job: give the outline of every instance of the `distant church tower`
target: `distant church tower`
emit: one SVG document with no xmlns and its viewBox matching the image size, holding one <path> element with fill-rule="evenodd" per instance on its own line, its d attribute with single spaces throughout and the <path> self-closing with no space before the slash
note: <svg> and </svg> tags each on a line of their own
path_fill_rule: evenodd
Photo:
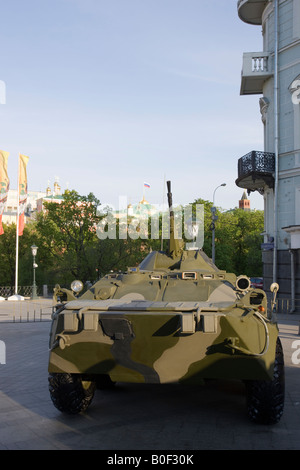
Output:
<svg viewBox="0 0 300 470">
<path fill-rule="evenodd" d="M 247 197 L 246 192 L 245 190 L 242 196 L 241 200 L 239 200 L 239 208 L 245 211 L 250 211 L 250 201 Z"/>
</svg>

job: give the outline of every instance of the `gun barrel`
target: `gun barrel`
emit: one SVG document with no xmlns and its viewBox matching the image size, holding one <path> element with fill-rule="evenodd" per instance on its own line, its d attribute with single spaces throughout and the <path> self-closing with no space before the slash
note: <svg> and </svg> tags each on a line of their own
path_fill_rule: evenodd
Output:
<svg viewBox="0 0 300 470">
<path fill-rule="evenodd" d="M 172 198 L 171 185 L 171 181 L 167 181 L 167 185 L 168 191 L 167 195 L 168 199 L 169 210 L 170 214 L 170 218 L 173 219 L 174 217 L 173 205 Z"/>
<path fill-rule="evenodd" d="M 171 185 L 171 181 L 167 181 L 167 185 L 168 193 L 167 192 L 168 202 L 169 208 L 171 211 L 172 207 L 172 200 Z"/>
</svg>

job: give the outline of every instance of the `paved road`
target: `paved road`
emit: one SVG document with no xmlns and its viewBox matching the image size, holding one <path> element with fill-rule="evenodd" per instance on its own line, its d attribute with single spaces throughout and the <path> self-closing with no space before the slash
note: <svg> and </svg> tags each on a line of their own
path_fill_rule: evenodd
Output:
<svg viewBox="0 0 300 470">
<path fill-rule="evenodd" d="M 64 450 L 81 449 L 109 449 L 113 455 L 118 451 L 135 449 L 136 453 L 145 449 L 158 453 L 168 450 L 177 452 L 207 449 L 300 449 L 300 365 L 291 363 L 293 341 L 300 340 L 298 333 L 299 317 L 282 316 L 278 321 L 285 354 L 286 370 L 286 400 L 284 414 L 279 424 L 272 426 L 256 425 L 249 422 L 245 414 L 245 400 L 243 386 L 239 383 L 219 382 L 200 387 L 169 385 L 162 386 L 117 384 L 113 391 L 98 391 L 88 411 L 84 414 L 73 416 L 64 415 L 54 408 L 49 397 L 47 375 L 49 321 L 16 323 L 0 322 L 0 340 L 6 344 L 5 364 L 0 364 L 0 449 L 60 449 Z"/>
</svg>

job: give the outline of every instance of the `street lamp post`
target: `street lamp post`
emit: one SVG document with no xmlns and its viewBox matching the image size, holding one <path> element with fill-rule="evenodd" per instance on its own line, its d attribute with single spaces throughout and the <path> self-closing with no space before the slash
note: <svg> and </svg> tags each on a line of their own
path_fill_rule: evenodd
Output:
<svg viewBox="0 0 300 470">
<path fill-rule="evenodd" d="M 212 222 L 211 226 L 212 232 L 212 260 L 214 264 L 215 262 L 215 223 L 218 218 L 218 216 L 216 216 L 215 197 L 215 193 L 218 188 L 226 186 L 226 183 L 223 183 L 215 188 L 213 195 L 213 207 L 211 208 L 212 218 Z"/>
<path fill-rule="evenodd" d="M 32 299 L 36 299 L 38 298 L 37 293 L 37 289 L 35 277 L 35 270 L 38 266 L 35 262 L 35 258 L 37 254 L 38 247 L 36 245 L 32 245 L 31 248 L 33 259 L 33 278 L 32 295 Z"/>
</svg>

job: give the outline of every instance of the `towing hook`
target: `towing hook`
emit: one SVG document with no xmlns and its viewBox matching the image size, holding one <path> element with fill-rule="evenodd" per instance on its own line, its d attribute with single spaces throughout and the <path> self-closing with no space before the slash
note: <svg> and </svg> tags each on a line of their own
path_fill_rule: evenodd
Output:
<svg viewBox="0 0 300 470">
<path fill-rule="evenodd" d="M 59 348 L 63 350 L 66 347 L 70 346 L 69 339 L 70 341 L 70 337 L 66 335 L 62 335 L 60 334 L 56 336 L 56 344 L 58 344 Z"/>
</svg>

